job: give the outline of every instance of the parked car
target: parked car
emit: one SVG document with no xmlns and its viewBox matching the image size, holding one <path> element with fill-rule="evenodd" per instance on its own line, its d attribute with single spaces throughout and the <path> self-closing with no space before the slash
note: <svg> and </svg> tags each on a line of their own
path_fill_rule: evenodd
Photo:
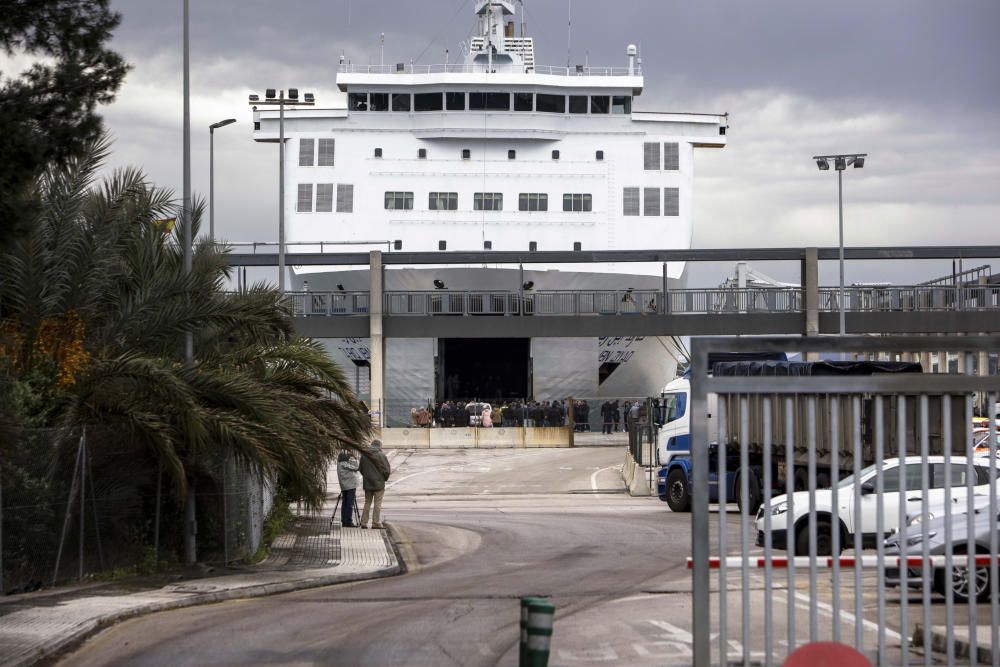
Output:
<svg viewBox="0 0 1000 667">
<path fill-rule="evenodd" d="M 863 548 L 875 548 L 877 539 L 884 539 L 899 526 L 900 502 L 906 503 L 905 515 L 914 516 L 926 502 L 936 506 L 944 501 L 946 464 L 943 456 L 928 456 L 930 485 L 925 495 L 921 490 L 922 478 L 921 457 L 913 456 L 905 458 L 906 498 L 901 500 L 899 490 L 900 459 L 886 459 L 882 464 L 883 535 L 877 534 L 877 464 L 864 468 L 857 481 L 852 474 L 838 483 L 838 518 L 841 549 L 851 547 L 856 530 L 861 529 Z M 765 515 L 770 512 L 772 547 L 785 550 L 790 539 L 794 541 L 796 555 L 808 555 L 808 539 L 809 491 L 793 493 L 794 516 L 789 511 L 789 498 L 785 495 L 777 496 L 758 511 L 756 522 L 758 546 L 764 545 Z M 832 524 L 833 520 L 832 489 L 816 489 L 815 498 L 818 555 L 830 555 L 832 551 Z M 950 471 L 953 498 L 965 498 L 968 492 L 966 457 L 951 456 Z M 989 475 L 989 459 L 982 457 L 973 460 L 976 479 L 972 480 L 973 493 L 988 493 Z M 861 526 L 854 526 L 855 484 L 860 484 L 860 502 Z"/>
<path fill-rule="evenodd" d="M 967 506 L 965 502 L 957 503 L 948 522 L 940 511 L 925 523 L 921 521 L 912 521 L 907 528 L 905 549 L 900 546 L 902 535 L 893 535 L 884 542 L 886 555 L 895 557 L 903 553 L 909 556 L 923 556 L 925 542 L 929 544 L 929 555 L 934 556 L 945 555 L 949 536 L 952 545 L 953 563 L 950 576 L 954 599 L 964 603 L 971 597 L 981 601 L 988 600 L 990 591 L 990 566 L 985 564 L 975 567 L 970 577 L 966 557 L 970 549 L 979 554 L 989 554 L 991 534 L 995 534 L 1000 543 L 1000 510 L 992 517 L 990 513 L 988 496 L 976 495 L 972 539 L 969 538 Z M 935 592 L 946 594 L 947 573 L 945 567 L 934 567 L 932 585 Z M 918 588 L 922 586 L 922 568 L 908 568 L 908 587 Z M 886 585 L 899 586 L 901 582 L 898 568 L 886 568 Z"/>
</svg>

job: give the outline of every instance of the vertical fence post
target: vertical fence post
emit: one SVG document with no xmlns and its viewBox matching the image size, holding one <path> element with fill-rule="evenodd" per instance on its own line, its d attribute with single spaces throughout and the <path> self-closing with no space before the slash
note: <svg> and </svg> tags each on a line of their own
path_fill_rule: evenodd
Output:
<svg viewBox="0 0 1000 667">
<path fill-rule="evenodd" d="M 64 517 L 64 521 L 55 563 L 52 582 L 54 587 L 57 581 L 59 569 L 61 562 L 61 558 L 67 533 L 69 528 L 70 516 L 73 500 L 76 494 L 77 476 L 80 466 L 82 447 L 84 441 L 82 435 L 78 446 L 77 455 L 73 473 L 70 491 L 67 500 L 67 505 Z"/>
<path fill-rule="evenodd" d="M 222 492 L 223 514 L 223 521 L 224 561 L 227 565 L 229 561 L 229 519 L 227 497 L 227 458 L 224 454 L 222 466 Z"/>
<path fill-rule="evenodd" d="M 85 540 L 85 502 L 87 458 L 86 430 L 85 426 L 81 438 L 80 492 L 79 503 L 79 548 L 78 577 L 79 581 L 83 581 Z"/>
<path fill-rule="evenodd" d="M 87 458 L 87 473 L 90 478 L 90 495 L 92 503 L 92 509 L 94 522 L 95 536 L 97 546 L 99 567 L 102 572 L 105 567 L 103 557 L 103 550 L 101 541 L 99 516 L 98 514 L 92 462 L 92 457 Z"/>
<path fill-rule="evenodd" d="M 4 515 L 3 504 L 3 486 L 2 479 L 3 469 L 0 465 L 0 596 L 5 595 L 3 569 L 3 519 Z"/>
</svg>

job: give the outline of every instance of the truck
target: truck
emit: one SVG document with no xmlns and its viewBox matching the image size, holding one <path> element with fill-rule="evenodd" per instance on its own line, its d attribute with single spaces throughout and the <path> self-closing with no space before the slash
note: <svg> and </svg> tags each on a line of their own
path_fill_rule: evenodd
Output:
<svg viewBox="0 0 1000 667">
<path fill-rule="evenodd" d="M 851 425 L 858 420 L 861 426 L 861 468 L 874 463 L 875 424 L 872 396 L 860 396 L 860 414 L 855 417 L 853 401 L 847 396 L 837 403 L 840 427 L 837 443 L 832 441 L 830 425 L 834 398 L 827 394 L 801 394 L 790 395 L 793 433 L 785 434 L 787 403 L 785 395 L 771 402 L 772 441 L 765 444 L 763 436 L 763 395 L 747 396 L 749 410 L 748 433 L 740 433 L 739 401 L 725 401 L 721 406 L 718 398 L 710 395 L 707 415 L 710 438 L 717 438 L 719 410 L 725 410 L 727 426 L 724 443 L 709 442 L 710 502 L 717 502 L 720 488 L 718 465 L 720 455 L 725 455 L 726 473 L 723 485 L 727 498 L 735 500 L 742 510 L 755 514 L 763 499 L 764 448 L 771 447 L 772 496 L 785 493 L 790 475 L 796 491 L 808 489 L 808 423 L 806 418 L 809 402 L 816 400 L 816 488 L 828 488 L 833 477 L 831 453 L 836 449 L 838 456 L 838 479 L 851 474 L 854 468 L 854 445 Z M 690 376 L 673 380 L 663 389 L 664 422 L 658 433 L 657 454 L 658 463 L 657 494 L 674 512 L 690 511 L 692 487 L 692 458 L 690 454 Z M 920 363 L 902 362 L 862 361 L 715 360 L 709 359 L 711 374 L 757 377 L 790 376 L 872 375 L 878 373 L 921 373 Z M 943 454 L 944 428 L 951 428 L 955 454 L 964 455 L 965 426 L 961 419 L 953 419 L 951 424 L 942 424 L 940 401 L 931 400 L 928 414 L 930 454 Z M 886 400 L 883 424 L 884 456 L 891 457 L 899 455 L 896 401 Z M 915 396 L 906 398 L 905 454 L 919 454 L 921 437 Z M 741 469 L 740 447 L 745 435 L 748 446 L 748 469 Z M 953 397 L 952 415 L 964 415 L 964 405 L 960 397 Z M 745 479 L 748 485 L 749 507 L 743 509 L 741 488 Z M 793 459 L 786 460 L 786 441 L 789 435 L 793 444 Z"/>
</svg>

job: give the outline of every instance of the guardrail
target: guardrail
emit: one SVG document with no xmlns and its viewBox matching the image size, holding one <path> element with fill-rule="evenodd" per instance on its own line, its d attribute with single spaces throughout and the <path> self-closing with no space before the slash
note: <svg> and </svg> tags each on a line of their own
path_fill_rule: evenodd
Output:
<svg viewBox="0 0 1000 667">
<path fill-rule="evenodd" d="M 805 311 L 803 292 L 796 288 L 718 289 L 670 290 L 665 297 L 661 290 L 608 290 L 466 291 L 453 290 L 389 291 L 384 294 L 383 314 L 390 316 L 508 316 L 698 314 L 791 313 Z M 984 311 L 1000 309 L 1000 286 L 958 287 L 897 286 L 872 288 L 850 288 L 845 290 L 846 310 L 852 312 L 885 312 Z M 311 292 L 289 292 L 295 316 L 368 316 L 370 307 L 368 291 Z M 839 288 L 820 287 L 819 311 L 834 312 L 839 310 Z"/>
<path fill-rule="evenodd" d="M 401 63 L 389 65 L 369 65 L 347 64 L 339 65 L 338 73 L 385 74 L 445 74 L 458 73 L 540 74 L 544 75 L 567 76 L 641 76 L 641 70 L 638 66 L 631 70 L 626 67 L 554 66 L 514 67 L 495 64 L 491 67 L 481 64 L 469 64 L 465 63 L 420 65 Z"/>
</svg>

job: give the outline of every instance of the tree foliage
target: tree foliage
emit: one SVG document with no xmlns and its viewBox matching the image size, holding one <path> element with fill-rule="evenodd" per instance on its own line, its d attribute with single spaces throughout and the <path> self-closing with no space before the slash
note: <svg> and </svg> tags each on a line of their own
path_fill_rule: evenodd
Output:
<svg viewBox="0 0 1000 667">
<path fill-rule="evenodd" d="M 261 283 L 236 293 L 225 292 L 229 269 L 223 253 L 207 242 L 196 245 L 191 274 L 185 273 L 179 228 L 167 232 L 164 221 L 176 218 L 179 209 L 170 192 L 149 185 L 140 171 L 123 168 L 95 187 L 94 176 L 109 148 L 101 139 L 84 154 L 46 172 L 35 184 L 39 212 L 27 233 L 15 240 L 0 258 L 0 294 L 6 316 L 0 329 L 0 370 L 36 400 L 20 400 L 18 418 L 37 426 L 62 428 L 97 424 L 126 434 L 165 464 L 179 498 L 189 480 L 199 476 L 202 454 L 223 452 L 257 471 L 278 475 L 291 498 L 318 504 L 324 499 L 326 467 L 338 448 L 358 448 L 370 428 L 367 413 L 340 372 L 316 341 L 296 337 L 283 295 Z M 184 364 L 183 341 L 186 332 L 194 333 L 195 364 Z M 198 203 L 194 216 L 195 234 L 203 205 Z"/>
<path fill-rule="evenodd" d="M 0 8 L 0 46 L 8 56 L 22 56 L 34 62 L 25 71 L 14 73 L 0 71 L 0 181 L 0 244 L 30 224 L 32 199 L 28 190 L 40 172 L 50 164 L 64 164 L 67 159 L 78 155 L 102 133 L 102 123 L 95 111 L 97 105 L 111 103 L 129 68 L 121 56 L 106 46 L 121 17 L 109 9 L 109 0 L 5 0 Z"/>
</svg>

